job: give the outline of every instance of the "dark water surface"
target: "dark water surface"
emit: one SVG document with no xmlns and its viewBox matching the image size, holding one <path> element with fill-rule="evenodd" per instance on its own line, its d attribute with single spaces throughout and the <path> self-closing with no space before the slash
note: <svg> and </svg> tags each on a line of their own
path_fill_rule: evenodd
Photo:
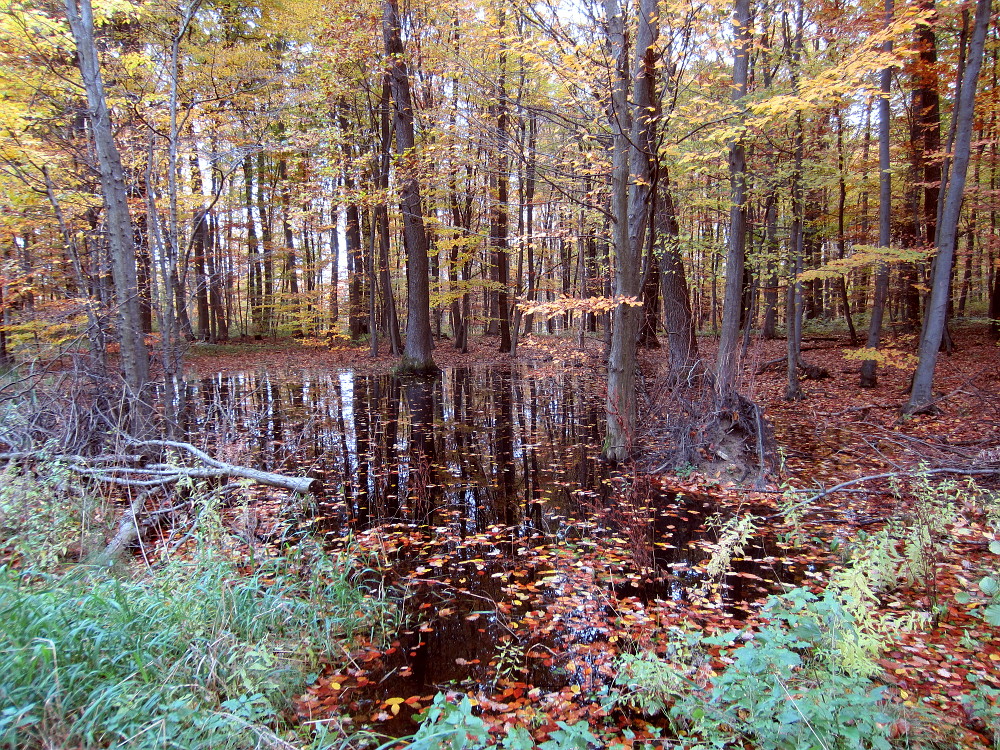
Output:
<svg viewBox="0 0 1000 750">
<path fill-rule="evenodd" d="M 388 696 L 424 695 L 449 684 L 488 688 L 513 680 L 551 690 L 581 682 L 579 651 L 610 639 L 621 601 L 646 603 L 663 600 L 681 604 L 705 581 L 701 565 L 715 536 L 705 521 L 716 509 L 710 497 L 683 494 L 634 477 L 614 476 L 600 459 L 604 414 L 599 381 L 584 374 L 484 368 L 447 370 L 436 381 L 360 374 L 351 371 L 217 374 L 190 387 L 196 429 L 209 436 L 218 451 L 248 452 L 261 469 L 290 473 L 308 472 L 322 480 L 325 490 L 312 513 L 288 518 L 286 530 L 308 528 L 326 536 L 332 549 L 358 539 L 377 553 L 383 578 L 405 593 L 407 617 L 392 647 L 367 664 L 373 676 L 344 699 L 364 715 Z M 781 556 L 772 539 L 756 539 L 717 592 L 721 607 L 733 613 L 775 588 L 775 581 L 800 581 L 803 571 Z"/>
</svg>

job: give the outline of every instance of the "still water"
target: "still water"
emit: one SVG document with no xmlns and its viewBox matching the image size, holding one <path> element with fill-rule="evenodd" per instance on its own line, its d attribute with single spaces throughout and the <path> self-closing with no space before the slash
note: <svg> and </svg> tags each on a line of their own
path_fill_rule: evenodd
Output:
<svg viewBox="0 0 1000 750">
<path fill-rule="evenodd" d="M 600 381 L 596 375 L 522 369 L 448 369 L 435 381 L 350 372 L 220 373 L 190 385 L 186 395 L 190 430 L 205 435 L 222 457 L 273 471 L 316 476 L 326 488 L 308 514 L 292 503 L 281 534 L 287 537 L 306 528 L 324 537 L 332 549 L 350 545 L 375 552 L 382 581 L 405 595 L 405 619 L 392 646 L 365 666 L 375 677 L 354 685 L 359 713 L 374 709 L 385 696 L 426 694 L 447 685 L 495 687 L 512 680 L 549 689 L 580 683 L 590 652 L 613 637 L 621 613 L 658 601 L 681 607 L 705 581 L 704 564 L 716 534 L 706 520 L 717 510 L 710 497 L 665 488 L 657 481 L 613 474 L 600 459 L 604 415 Z M 754 541 L 716 592 L 720 608 L 736 614 L 783 581 L 800 581 L 802 569 L 778 553 L 771 539 Z"/>
</svg>

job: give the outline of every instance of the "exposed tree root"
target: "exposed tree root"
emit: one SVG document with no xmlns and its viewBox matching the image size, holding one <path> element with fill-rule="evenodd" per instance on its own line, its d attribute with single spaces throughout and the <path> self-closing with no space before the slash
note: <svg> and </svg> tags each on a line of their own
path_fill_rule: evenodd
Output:
<svg viewBox="0 0 1000 750">
<path fill-rule="evenodd" d="M 655 473 L 685 467 L 695 467 L 711 476 L 727 476 L 742 483 L 755 474 L 755 484 L 763 485 L 764 477 L 775 470 L 776 444 L 771 430 L 757 405 L 739 393 L 717 394 L 710 378 L 706 373 L 694 383 L 674 388 L 664 388 L 652 398 L 646 421 L 650 425 L 648 438 L 662 443 L 647 461 L 649 470 Z"/>
</svg>

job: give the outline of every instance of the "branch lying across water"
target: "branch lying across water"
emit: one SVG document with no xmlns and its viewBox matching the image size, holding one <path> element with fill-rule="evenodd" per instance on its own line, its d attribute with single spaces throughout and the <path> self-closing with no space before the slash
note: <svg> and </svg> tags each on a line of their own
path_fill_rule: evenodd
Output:
<svg viewBox="0 0 1000 750">
<path fill-rule="evenodd" d="M 768 521 L 784 517 L 825 497 L 858 484 L 886 479 L 937 475 L 942 474 L 965 476 L 993 476 L 1000 475 L 1000 467 L 983 467 L 979 468 L 959 467 L 943 467 L 939 468 L 908 471 L 891 472 L 861 477 L 843 482 L 814 494 L 807 498 L 780 512 L 764 517 L 763 520 Z"/>
<path fill-rule="evenodd" d="M 137 460 L 141 456 L 101 456 L 89 458 L 77 455 L 54 456 L 66 461 L 70 469 L 78 474 L 98 480 L 129 487 L 156 487 L 174 483 L 183 479 L 239 478 L 251 480 L 256 483 L 304 494 L 319 491 L 321 483 L 318 479 L 307 477 L 295 477 L 263 471 L 214 459 L 205 452 L 190 443 L 165 440 L 129 440 L 130 446 L 140 451 L 144 449 L 168 449 L 188 455 L 198 462 L 191 467 L 165 463 L 142 464 Z M 29 452 L 0 453 L 0 460 L 17 460 L 37 458 L 37 454 Z"/>
<path fill-rule="evenodd" d="M 133 499 L 121 519 L 114 536 L 97 559 L 98 564 L 108 565 L 141 537 L 141 520 L 170 513 L 182 506 L 146 512 L 144 508 L 147 500 L 159 491 L 183 479 L 218 479 L 241 478 L 265 485 L 304 494 L 319 491 L 321 484 L 318 479 L 306 477 L 292 477 L 228 463 L 211 457 L 204 451 L 189 443 L 165 440 L 137 440 L 128 438 L 127 442 L 133 454 L 113 454 L 89 457 L 72 454 L 50 456 L 63 461 L 75 474 L 96 480 L 141 490 Z M 169 463 L 143 463 L 146 454 L 170 451 L 192 458 L 194 465 L 186 466 Z M 39 459 L 38 453 L 28 451 L 0 452 L 0 460 L 12 460 Z"/>
</svg>

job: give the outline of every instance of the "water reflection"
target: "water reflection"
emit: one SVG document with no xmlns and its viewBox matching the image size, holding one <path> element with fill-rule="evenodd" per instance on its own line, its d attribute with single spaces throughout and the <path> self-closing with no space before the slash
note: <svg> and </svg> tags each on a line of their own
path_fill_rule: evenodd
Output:
<svg viewBox="0 0 1000 750">
<path fill-rule="evenodd" d="M 516 376 L 509 370 L 450 369 L 438 380 L 400 378 L 389 375 L 358 375 L 353 372 L 305 373 L 295 379 L 262 373 L 221 373 L 200 380 L 188 401 L 201 403 L 196 429 L 215 438 L 217 449 L 233 451 L 242 446 L 262 468 L 275 471 L 307 471 L 323 479 L 328 492 L 326 524 L 331 532 L 365 528 L 394 521 L 426 526 L 459 525 L 462 533 L 478 533 L 495 524 L 520 527 L 527 533 L 553 528 L 561 517 L 579 512 L 576 489 L 600 487 L 600 470 L 594 459 L 600 447 L 601 403 L 573 376 L 538 379 Z"/>
</svg>

